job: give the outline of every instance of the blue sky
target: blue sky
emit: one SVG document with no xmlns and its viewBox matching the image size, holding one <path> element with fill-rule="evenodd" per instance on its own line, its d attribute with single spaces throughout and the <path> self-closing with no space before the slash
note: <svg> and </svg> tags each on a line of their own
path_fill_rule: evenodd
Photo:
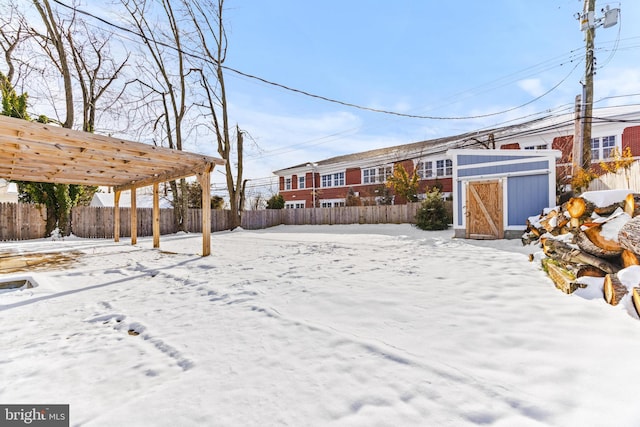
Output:
<svg viewBox="0 0 640 427">
<path fill-rule="evenodd" d="M 490 2 L 467 0 L 430 1 L 426 0 L 332 0 L 312 1 L 290 0 L 225 0 L 225 21 L 229 41 L 226 65 L 241 72 L 317 95 L 365 107 L 421 116 L 454 117 L 486 116 L 474 119 L 418 119 L 371 112 L 317 99 L 227 71 L 225 75 L 231 124 L 237 124 L 251 136 L 245 139 L 245 177 L 252 179 L 248 186 L 268 197 L 270 190 L 262 185 L 274 182 L 272 171 L 345 154 L 425 140 L 531 119 L 550 112 L 572 112 L 575 96 L 580 93 L 584 72 L 584 36 L 574 15 L 582 11 L 584 0 L 494 0 Z M 611 3 L 596 0 L 597 18 L 606 5 L 622 8 L 619 26 L 596 29 L 595 106 L 640 104 L 640 87 L 640 26 L 640 1 L 633 0 Z M 116 20 L 119 6 L 109 6 L 89 0 L 87 8 L 96 15 Z M 217 156 L 210 137 L 187 143 L 189 150 Z M 221 170 L 212 175 L 215 185 L 223 195 L 224 177 Z M 132 43 L 126 34 L 123 42 Z"/>
<path fill-rule="evenodd" d="M 584 36 L 574 15 L 582 10 L 583 0 L 495 0 L 491 2 L 451 0 L 444 2 L 409 0 L 388 1 L 378 0 L 324 0 L 320 2 L 289 0 L 257 1 L 227 0 L 226 20 L 229 37 L 228 66 L 265 79 L 315 94 L 363 106 L 417 115 L 448 117 L 467 117 L 508 110 L 529 102 L 559 84 L 557 88 L 536 102 L 504 114 L 473 120 L 434 120 L 405 118 L 359 110 L 297 94 L 228 72 L 226 77 L 233 121 L 249 132 L 255 142 L 245 161 L 246 176 L 250 178 L 268 177 L 271 171 L 301 163 L 364 150 L 407 143 L 479 129 L 550 110 L 571 108 L 584 75 Z M 596 29 L 596 55 L 598 62 L 594 99 L 640 92 L 640 28 L 634 25 L 640 17 L 640 2 L 628 0 L 608 5 L 621 8 L 621 26 Z M 600 102 L 595 105 L 640 103 L 640 97 L 626 97 Z M 596 1 L 597 17 L 607 3 Z"/>
</svg>

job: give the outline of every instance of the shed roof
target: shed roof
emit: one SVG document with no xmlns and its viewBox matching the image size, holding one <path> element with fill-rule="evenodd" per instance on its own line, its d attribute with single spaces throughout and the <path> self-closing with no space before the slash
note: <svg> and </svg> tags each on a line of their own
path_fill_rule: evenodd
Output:
<svg viewBox="0 0 640 427">
<path fill-rule="evenodd" d="M 0 177 L 9 180 L 88 185 L 111 186 L 120 191 L 191 176 L 213 170 L 214 166 L 224 164 L 222 159 L 115 138 L 2 116 L 0 116 Z"/>
</svg>

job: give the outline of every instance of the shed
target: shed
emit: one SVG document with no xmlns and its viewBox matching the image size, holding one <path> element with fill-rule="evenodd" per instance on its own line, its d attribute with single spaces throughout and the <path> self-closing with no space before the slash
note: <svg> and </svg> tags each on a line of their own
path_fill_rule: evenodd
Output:
<svg viewBox="0 0 640 427">
<path fill-rule="evenodd" d="M 559 150 L 495 150 L 457 149 L 446 152 L 452 158 L 454 211 L 453 222 L 455 237 L 477 239 L 520 238 L 525 230 L 527 218 L 540 213 L 544 208 L 556 205 L 556 160 L 562 156 Z"/>
</svg>

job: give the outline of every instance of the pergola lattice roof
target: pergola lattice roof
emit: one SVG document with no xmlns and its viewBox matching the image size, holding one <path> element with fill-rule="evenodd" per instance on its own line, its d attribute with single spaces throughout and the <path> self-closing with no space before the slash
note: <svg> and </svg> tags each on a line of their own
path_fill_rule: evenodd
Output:
<svg viewBox="0 0 640 427">
<path fill-rule="evenodd" d="M 154 185 L 154 247 L 159 247 L 159 221 L 158 183 L 196 175 L 202 187 L 202 201 L 205 208 L 202 212 L 203 256 L 210 255 L 210 174 L 216 165 L 223 165 L 224 161 L 217 158 L 84 132 L 67 129 L 51 125 L 32 122 L 0 115 L 0 177 L 8 180 L 103 186 L 113 186 L 116 196 L 114 227 L 115 240 L 119 241 L 119 195 L 120 191 Z M 135 196 L 136 192 L 132 190 L 132 244 L 136 243 Z"/>
<path fill-rule="evenodd" d="M 0 177 L 9 180 L 107 186 L 111 186 L 118 191 L 151 185 L 155 183 L 169 181 L 213 170 L 214 166 L 224 164 L 223 160 L 217 158 L 84 132 L 67 129 L 47 124 L 35 123 L 0 115 Z"/>
</svg>

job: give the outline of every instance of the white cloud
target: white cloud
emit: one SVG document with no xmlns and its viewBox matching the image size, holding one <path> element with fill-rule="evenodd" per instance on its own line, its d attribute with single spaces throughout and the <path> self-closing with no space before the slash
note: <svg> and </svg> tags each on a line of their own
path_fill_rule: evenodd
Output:
<svg viewBox="0 0 640 427">
<path fill-rule="evenodd" d="M 535 97 L 541 96 L 545 91 L 545 90 L 540 79 L 533 78 L 531 79 L 526 79 L 518 81 L 518 86 L 523 90 L 532 96 Z"/>
</svg>

